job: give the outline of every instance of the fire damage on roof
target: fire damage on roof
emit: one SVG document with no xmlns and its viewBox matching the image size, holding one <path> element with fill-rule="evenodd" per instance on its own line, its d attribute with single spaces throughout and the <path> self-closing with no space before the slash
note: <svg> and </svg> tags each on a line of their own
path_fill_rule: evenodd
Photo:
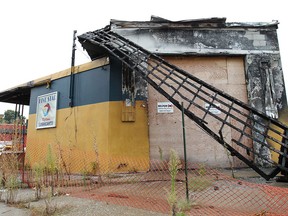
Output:
<svg viewBox="0 0 288 216">
<path fill-rule="evenodd" d="M 197 29 L 221 29 L 222 32 L 223 29 L 252 28 L 261 28 L 268 29 L 266 28 L 278 29 L 278 21 L 269 23 L 264 22 L 258 23 L 241 23 L 237 22 L 227 23 L 225 18 L 213 18 L 193 19 L 177 21 L 172 21 L 156 16 L 151 16 L 151 21 L 126 21 L 111 19 L 110 24 L 105 28 L 110 28 L 114 31 L 125 37 L 129 38 L 129 33 L 143 34 L 150 32 L 153 37 L 157 37 L 157 31 L 160 35 L 160 39 L 155 42 L 160 42 L 168 44 L 172 44 L 174 42 L 167 40 L 166 36 L 162 34 L 163 30 L 168 34 L 168 30 L 172 30 L 177 37 L 181 38 L 180 36 L 183 32 L 181 31 L 186 31 L 187 35 L 182 35 L 182 36 L 192 38 L 197 38 Z M 34 85 L 35 81 L 31 81 L 10 89 L 0 92 L 0 102 L 14 103 L 26 105 L 29 105 L 30 90 Z M 89 37 L 91 32 L 87 32 L 77 38 L 88 53 L 92 60 L 102 57 L 107 55 L 107 51 L 99 46 L 95 50 L 95 45 L 85 42 L 87 37 Z M 222 42 L 218 42 L 218 38 L 207 42 L 211 44 L 210 51 L 214 48 L 218 49 Z M 167 50 L 155 49 L 150 51 L 157 53 L 168 54 L 175 53 L 175 51 Z M 179 54 L 197 54 L 197 50 L 188 52 L 180 49 L 176 51 Z M 192 30 L 196 30 L 191 36 L 187 30 Z M 143 46 L 145 45 L 141 41 L 137 41 Z M 199 46 L 204 43 L 198 41 Z M 190 43 L 190 40 L 186 40 L 186 43 Z M 272 35 L 270 37 L 276 37 L 278 36 Z M 188 46 L 184 42 L 183 46 Z M 227 35 L 228 40 L 231 36 Z M 164 38 L 161 39 L 161 33 Z M 153 35 L 153 31 L 155 31 L 155 35 Z M 275 46 L 278 50 L 278 45 Z M 159 46 L 164 45 L 160 43 Z"/>
</svg>

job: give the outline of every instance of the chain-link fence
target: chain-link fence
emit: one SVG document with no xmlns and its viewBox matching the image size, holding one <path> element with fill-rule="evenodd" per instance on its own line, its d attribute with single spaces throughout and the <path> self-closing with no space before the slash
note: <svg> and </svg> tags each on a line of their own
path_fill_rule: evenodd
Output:
<svg viewBox="0 0 288 216">
<path fill-rule="evenodd" d="M 40 164 L 29 165 L 29 158 L 25 158 L 25 152 L 13 147 L 13 143 L 22 143 L 18 136 L 17 140 L 11 136 L 9 127 L 5 127 L 1 136 L 2 144 L 0 155 L 0 187 L 7 191 L 5 198 L 0 192 L 1 199 L 9 203 L 15 202 L 18 189 L 25 185 L 35 191 L 35 199 L 42 199 L 44 191 L 48 188 L 52 195 L 62 196 L 68 194 L 73 197 L 86 198 L 106 203 L 137 208 L 172 215 L 287 215 L 288 207 L 288 188 L 273 186 L 260 177 L 250 179 L 246 178 L 233 178 L 233 169 L 218 169 L 209 167 L 203 163 L 193 164 L 180 160 L 177 153 L 171 150 L 169 159 L 163 159 L 160 155 L 158 160 L 152 160 L 148 163 L 149 171 L 139 171 L 136 167 L 147 167 L 147 160 L 120 158 L 109 157 L 106 161 L 101 159 L 89 165 L 85 164 L 85 160 L 79 162 L 79 167 L 87 167 L 82 172 L 78 173 L 71 172 L 68 163 L 64 163 L 61 154 L 54 155 L 52 151 L 48 151 L 47 155 Z"/>
<path fill-rule="evenodd" d="M 288 188 L 273 186 L 269 185 L 260 177 L 254 179 L 255 183 L 249 182 L 245 180 L 230 177 L 233 170 L 223 172 L 223 169 L 214 169 L 210 168 L 204 164 L 192 164 L 188 163 L 185 170 L 185 163 L 179 159 L 175 152 L 171 151 L 170 160 L 150 160 L 150 169 L 144 173 L 136 170 L 125 171 L 121 171 L 125 164 L 115 167 L 104 170 L 100 171 L 95 164 L 94 170 L 80 173 L 66 173 L 67 169 L 59 161 L 56 156 L 53 161 L 49 156 L 42 165 L 36 165 L 32 167 L 27 164 L 23 165 L 23 155 L 10 153 L 2 153 L 0 157 L 0 167 L 1 187 L 11 191 L 11 195 L 5 197 L 7 202 L 12 202 L 18 194 L 12 194 L 13 190 L 17 189 L 25 183 L 30 188 L 35 190 L 35 199 L 41 199 L 44 188 L 50 188 L 52 192 L 51 194 L 60 196 L 67 194 L 73 197 L 86 198 L 117 205 L 128 206 L 166 214 L 177 215 L 287 215 L 288 207 Z M 143 161 L 138 160 L 128 161 L 125 162 L 131 164 L 135 167 L 139 167 Z M 110 158 L 107 163 L 118 164 L 118 160 L 122 161 L 124 160 Z"/>
</svg>

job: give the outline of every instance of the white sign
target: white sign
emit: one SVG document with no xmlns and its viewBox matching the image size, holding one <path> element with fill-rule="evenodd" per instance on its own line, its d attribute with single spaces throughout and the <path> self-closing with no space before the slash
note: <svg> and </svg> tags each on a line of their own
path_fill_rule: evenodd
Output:
<svg viewBox="0 0 288 216">
<path fill-rule="evenodd" d="M 38 129 L 43 128 L 47 128 L 56 127 L 56 122 L 57 104 L 57 100 L 58 92 L 53 92 L 48 94 L 42 95 L 37 97 L 37 102 L 36 121 L 36 128 Z"/>
<path fill-rule="evenodd" d="M 173 104 L 170 102 L 158 102 L 157 105 L 157 113 L 172 113 L 174 112 L 173 108 Z"/>
<path fill-rule="evenodd" d="M 205 109 L 208 110 L 209 108 L 209 112 L 211 112 L 213 114 L 217 114 L 217 115 L 221 114 L 221 111 L 217 108 L 221 106 L 220 105 L 219 103 L 216 103 L 212 105 L 208 104 L 210 103 L 205 103 Z"/>
</svg>

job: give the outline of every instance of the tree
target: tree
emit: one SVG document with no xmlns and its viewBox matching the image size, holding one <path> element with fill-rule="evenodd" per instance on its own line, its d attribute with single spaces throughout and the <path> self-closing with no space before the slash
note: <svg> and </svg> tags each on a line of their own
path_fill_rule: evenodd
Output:
<svg viewBox="0 0 288 216">
<path fill-rule="evenodd" d="M 0 114 L 0 123 L 1 125 L 4 121 L 4 114 Z"/>
<path fill-rule="evenodd" d="M 5 123 L 9 124 L 13 123 L 15 119 L 19 119 L 19 118 L 23 120 L 25 120 L 25 116 L 21 116 L 19 112 L 15 113 L 15 111 L 11 110 L 6 110 L 4 113 L 4 119 Z"/>
</svg>

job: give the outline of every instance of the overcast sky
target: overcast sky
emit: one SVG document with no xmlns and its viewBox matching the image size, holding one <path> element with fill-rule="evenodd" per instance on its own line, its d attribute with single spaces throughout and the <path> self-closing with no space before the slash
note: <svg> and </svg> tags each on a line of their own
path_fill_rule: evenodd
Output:
<svg viewBox="0 0 288 216">
<path fill-rule="evenodd" d="M 83 0 L 79 1 L 73 0 L 51 0 L 47 1 L 39 0 L 1 0 L 0 5 L 1 11 L 0 15 L 1 25 L 0 43 L 1 67 L 0 91 L 2 91 L 20 84 L 69 68 L 71 64 L 71 59 L 73 30 L 77 30 L 78 35 L 90 31 L 102 28 L 109 24 L 110 19 L 126 20 L 131 21 L 146 21 L 150 20 L 151 15 L 159 16 L 174 21 L 188 19 L 193 19 L 217 17 L 226 17 L 228 22 L 270 22 L 277 19 L 280 23 L 277 30 L 285 81 L 288 84 L 288 14 L 285 0 L 276 0 L 272 1 L 264 0 L 243 0 L 239 1 L 227 0 L 176 0 L 144 0 L 140 1 L 132 0 L 112 0 L 108 1 L 88 0 Z M 82 50 L 81 45 L 77 42 L 76 61 L 76 65 L 91 61 L 87 54 Z M 14 109 L 15 106 L 4 103 L 0 103 L 0 114 L 9 109 Z"/>
</svg>

